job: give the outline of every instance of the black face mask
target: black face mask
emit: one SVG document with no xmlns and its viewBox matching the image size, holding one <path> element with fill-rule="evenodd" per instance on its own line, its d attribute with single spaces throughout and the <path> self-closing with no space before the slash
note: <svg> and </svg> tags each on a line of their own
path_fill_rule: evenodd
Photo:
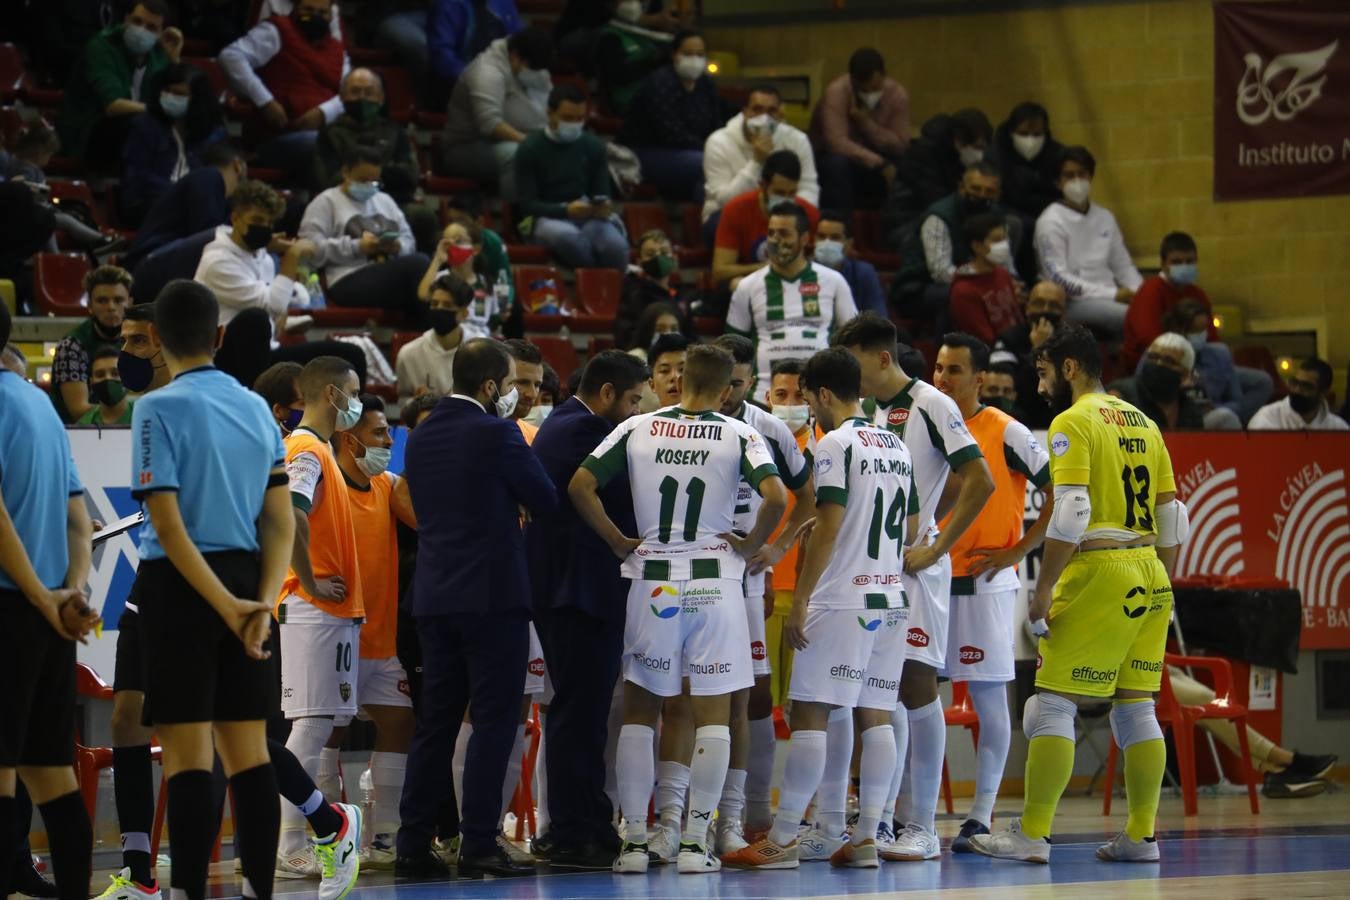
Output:
<svg viewBox="0 0 1350 900">
<path fill-rule="evenodd" d="M 136 393 L 143 392 L 153 382 L 155 366 L 150 359 L 143 359 L 124 350 L 119 353 L 117 366 L 121 381 L 127 390 Z"/>
<path fill-rule="evenodd" d="M 438 308 L 429 310 L 429 321 L 435 333 L 440 336 L 445 336 L 453 332 L 460 325 L 457 311 L 450 309 Z"/>
<path fill-rule="evenodd" d="M 1319 406 L 1321 402 L 1321 398 L 1315 395 L 1309 395 L 1290 392 L 1289 399 L 1291 409 L 1300 415 L 1304 416 L 1312 414 Z"/>
<path fill-rule="evenodd" d="M 317 41 L 330 33 L 330 22 L 326 17 L 314 15 L 302 18 L 294 18 L 293 21 L 297 28 L 304 37 L 311 41 Z"/>
<path fill-rule="evenodd" d="M 242 238 L 245 246 L 254 252 L 268 247 L 272 240 L 273 234 L 272 229 L 266 225 L 252 224 L 247 227 Z"/>
<path fill-rule="evenodd" d="M 1008 414 L 1012 414 L 1014 404 L 1010 398 L 1003 396 L 990 396 L 992 397 L 982 398 L 980 402 L 984 405 L 1001 411 Z"/>
<path fill-rule="evenodd" d="M 1181 375 L 1173 369 L 1157 363 L 1145 363 L 1138 377 L 1139 383 L 1152 400 L 1163 403 L 1175 402 L 1180 396 Z"/>
<path fill-rule="evenodd" d="M 960 198 L 960 205 L 963 216 L 968 217 L 980 214 L 988 213 L 992 207 L 992 201 L 984 198 L 970 197 L 962 195 Z"/>
</svg>

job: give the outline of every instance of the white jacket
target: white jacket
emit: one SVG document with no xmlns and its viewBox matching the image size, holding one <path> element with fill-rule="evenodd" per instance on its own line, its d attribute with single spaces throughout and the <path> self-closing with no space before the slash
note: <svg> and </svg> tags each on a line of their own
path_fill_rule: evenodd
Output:
<svg viewBox="0 0 1350 900">
<path fill-rule="evenodd" d="M 1053 202 L 1042 212 L 1035 225 L 1035 246 L 1042 276 L 1061 285 L 1070 299 L 1115 299 L 1119 285 L 1136 291 L 1143 279 L 1133 263 L 1116 220 L 1110 211 L 1094 203 L 1090 204 L 1086 213 L 1081 213 L 1060 202 Z"/>
<path fill-rule="evenodd" d="M 753 148 L 744 135 L 744 113 L 736 113 L 724 127 L 712 133 L 705 142 L 703 161 L 705 184 L 705 201 L 701 217 L 705 222 L 735 196 L 757 188 L 759 184 L 761 163 L 755 159 Z M 773 135 L 774 150 L 792 150 L 802 163 L 797 196 L 815 206 L 819 205 L 819 185 L 812 147 L 805 133 L 786 123 L 779 123 Z"/>
<path fill-rule="evenodd" d="M 349 221 L 356 216 L 380 216 L 396 224 L 399 235 L 400 255 L 412 254 L 417 246 L 405 216 L 393 198 L 381 191 L 363 204 L 359 204 L 346 194 L 340 185 L 328 189 L 315 196 L 304 212 L 298 236 L 314 243 L 317 249 L 311 265 L 323 268 L 330 287 L 347 275 L 369 264 L 370 260 L 360 250 L 360 236 L 346 233 Z"/>
<path fill-rule="evenodd" d="M 226 325 L 239 313 L 252 308 L 266 309 L 269 319 L 275 322 L 285 314 L 291 305 L 304 306 L 309 302 L 307 290 L 291 278 L 276 273 L 274 260 L 266 248 L 251 253 L 237 244 L 231 237 L 232 226 L 224 225 L 216 228 L 216 237 L 204 248 L 193 280 L 210 288 L 216 296 L 219 306 L 219 325 Z"/>
<path fill-rule="evenodd" d="M 1288 397 L 1281 400 L 1265 405 L 1257 411 L 1248 424 L 1248 431 L 1299 430 L 1315 430 L 1342 431 L 1350 429 L 1350 424 L 1340 417 L 1330 412 L 1324 400 L 1317 415 L 1310 424 L 1299 414 L 1293 410 Z"/>
</svg>

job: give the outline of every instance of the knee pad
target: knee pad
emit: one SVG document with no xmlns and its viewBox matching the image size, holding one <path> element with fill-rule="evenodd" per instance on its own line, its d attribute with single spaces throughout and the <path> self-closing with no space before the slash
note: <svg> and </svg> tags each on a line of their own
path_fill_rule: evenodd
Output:
<svg viewBox="0 0 1350 900">
<path fill-rule="evenodd" d="M 1113 701 L 1109 716 L 1110 725 L 1117 745 L 1122 751 L 1135 744 L 1152 740 L 1163 740 L 1163 734 L 1156 718 L 1155 703 L 1152 699 L 1131 701 Z"/>
<path fill-rule="evenodd" d="M 1023 719 L 1024 734 L 1028 740 L 1042 736 L 1057 736 L 1072 741 L 1076 739 L 1074 719 L 1076 712 L 1076 706 L 1072 701 L 1054 694 L 1038 694 L 1032 696 L 1024 706 Z"/>
</svg>

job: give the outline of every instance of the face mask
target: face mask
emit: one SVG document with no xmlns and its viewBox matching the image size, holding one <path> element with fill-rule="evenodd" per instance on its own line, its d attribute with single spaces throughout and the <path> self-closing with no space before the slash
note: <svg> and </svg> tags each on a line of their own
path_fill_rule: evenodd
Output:
<svg viewBox="0 0 1350 900">
<path fill-rule="evenodd" d="M 959 148 L 958 153 L 962 167 L 967 168 L 983 160 L 984 158 L 984 150 L 974 145 L 967 145 Z"/>
<path fill-rule="evenodd" d="M 373 182 L 351 182 L 347 188 L 347 192 L 351 199 L 359 203 L 364 203 L 370 200 L 378 191 L 378 186 Z"/>
<path fill-rule="evenodd" d="M 1048 321 L 1053 328 L 1058 328 L 1061 321 L 1061 316 L 1057 314 L 1047 313 L 1028 314 L 1028 323 L 1033 326 L 1042 320 Z"/>
<path fill-rule="evenodd" d="M 98 403 L 107 407 L 113 407 L 119 404 L 124 398 L 126 394 L 126 389 L 120 381 L 110 379 L 91 384 L 90 391 L 92 398 Z"/>
<path fill-rule="evenodd" d="M 1072 204 L 1081 206 L 1087 203 L 1090 193 L 1091 180 L 1083 178 L 1074 178 L 1063 185 L 1062 192 L 1065 198 Z"/>
<path fill-rule="evenodd" d="M 1169 367 L 1155 363 L 1145 363 L 1139 375 L 1139 382 L 1152 399 L 1164 403 L 1170 403 L 1178 398 L 1180 391 L 1181 375 Z"/>
<path fill-rule="evenodd" d="M 355 426 L 360 420 L 363 410 L 362 405 L 358 397 L 345 395 L 347 394 L 339 390 L 347 401 L 345 407 L 340 407 L 330 398 L 329 402 L 338 410 L 335 425 L 335 431 L 345 431 Z"/>
<path fill-rule="evenodd" d="M 799 252 L 795 244 L 784 241 L 766 241 L 765 247 L 769 260 L 781 266 L 788 266 L 797 259 Z"/>
<path fill-rule="evenodd" d="M 1196 280 L 1198 268 L 1193 262 L 1186 264 L 1175 264 L 1168 267 L 1167 272 L 1167 279 L 1172 283 L 1178 286 L 1185 286 L 1193 284 Z"/>
<path fill-rule="evenodd" d="M 1206 345 L 1208 341 L 1208 331 L 1201 331 L 1187 334 L 1188 339 L 1194 348 L 1198 350 Z"/>
<path fill-rule="evenodd" d="M 451 244 L 447 251 L 447 259 L 452 267 L 457 267 L 465 263 L 474 256 L 475 251 L 472 245 Z"/>
<path fill-rule="evenodd" d="M 643 271 L 650 277 L 656 279 L 661 279 L 666 277 L 675 269 L 676 261 L 672 254 L 662 253 L 644 260 L 642 264 Z"/>
<path fill-rule="evenodd" d="M 493 408 L 497 416 L 504 419 L 510 417 L 516 408 L 519 396 L 518 389 L 514 387 L 506 394 L 502 395 L 499 390 L 497 398 L 493 402 Z"/>
<path fill-rule="evenodd" d="M 1011 264 L 1012 258 L 1010 246 L 1010 242 L 1005 239 L 994 243 L 990 245 L 987 257 L 989 262 L 997 266 L 1007 267 Z"/>
<path fill-rule="evenodd" d="M 813 253 L 813 259 L 823 265 L 837 269 L 841 267 L 845 258 L 844 242 L 831 239 L 822 239 L 817 241 Z"/>
<path fill-rule="evenodd" d="M 153 380 L 155 367 L 150 359 L 143 359 L 124 350 L 119 353 L 117 366 L 120 379 L 125 388 L 131 392 L 140 393 L 150 386 Z"/>
<path fill-rule="evenodd" d="M 772 414 L 782 421 L 795 433 L 805 426 L 809 422 L 810 410 L 808 405 L 776 405 L 772 407 Z"/>
<path fill-rule="evenodd" d="M 551 79 L 548 71 L 543 69 L 523 69 L 517 76 L 518 81 L 526 90 L 541 91 L 547 91 L 551 86 Z"/>
<path fill-rule="evenodd" d="M 771 210 L 780 203 L 790 203 L 795 202 L 795 195 L 782 195 L 771 193 L 766 194 L 766 209 Z"/>
<path fill-rule="evenodd" d="M 1001 411 L 1010 415 L 1013 410 L 1013 404 L 1010 398 L 1003 396 L 993 396 L 995 397 L 982 398 L 980 402 L 984 405 Z"/>
<path fill-rule="evenodd" d="M 869 92 L 858 92 L 856 95 L 858 99 L 865 108 L 869 110 L 875 109 L 882 97 L 882 91 L 871 91 Z"/>
<path fill-rule="evenodd" d="M 976 197 L 969 197 L 962 195 L 960 199 L 960 203 L 963 214 L 967 217 L 989 212 L 992 206 L 992 202 L 988 199 Z"/>
<path fill-rule="evenodd" d="M 550 415 L 553 410 L 553 405 L 548 405 L 536 404 L 524 418 L 524 421 L 537 427 L 543 424 L 544 420 Z"/>
<path fill-rule="evenodd" d="M 159 99 L 161 111 L 171 119 L 181 119 L 188 111 L 190 101 L 189 97 L 168 92 L 162 92 Z"/>
<path fill-rule="evenodd" d="M 643 3 L 639 0 L 624 0 L 616 5 L 615 17 L 621 21 L 633 24 L 639 21 L 643 12 Z"/>
<path fill-rule="evenodd" d="M 1291 392 L 1288 397 L 1291 409 L 1303 417 L 1311 414 L 1319 408 L 1321 401 L 1320 397 L 1301 394 Z"/>
<path fill-rule="evenodd" d="M 296 27 L 305 38 L 311 41 L 317 41 L 330 33 L 330 24 L 327 18 L 320 16 L 311 16 L 294 20 Z"/>
<path fill-rule="evenodd" d="M 297 428 L 302 420 L 304 413 L 304 409 L 289 409 L 285 421 L 279 424 L 284 433 L 289 434 Z"/>
<path fill-rule="evenodd" d="M 700 77 L 707 69 L 707 56 L 699 56 L 679 56 L 675 62 L 675 69 L 680 79 L 687 81 L 693 81 Z"/>
<path fill-rule="evenodd" d="M 371 447 L 362 445 L 365 449 L 365 455 L 354 460 L 358 467 L 370 478 L 375 478 L 387 470 L 392 456 L 392 450 L 384 447 Z"/>
<path fill-rule="evenodd" d="M 565 143 L 575 142 L 581 137 L 584 130 L 584 123 L 580 122 L 560 122 L 554 132 L 558 141 Z"/>
<path fill-rule="evenodd" d="M 273 235 L 272 229 L 268 226 L 257 224 L 250 224 L 246 229 L 242 238 L 245 245 L 249 249 L 256 252 L 265 248 L 270 245 Z"/>
<path fill-rule="evenodd" d="M 773 117 L 766 113 L 745 120 L 745 124 L 750 133 L 755 134 L 773 134 L 777 127 L 778 123 Z"/>
<path fill-rule="evenodd" d="M 1011 137 L 1014 151 L 1025 160 L 1030 161 L 1036 158 L 1044 147 L 1045 135 L 1027 135 L 1013 134 Z"/>
<path fill-rule="evenodd" d="M 458 312 L 452 309 L 438 308 L 429 310 L 429 318 L 432 328 L 436 334 L 443 337 L 453 332 L 459 325 Z"/>
<path fill-rule="evenodd" d="M 361 123 L 373 122 L 380 117 L 381 104 L 371 100 L 344 101 L 343 107 L 346 114 Z"/>
<path fill-rule="evenodd" d="M 144 27 L 139 25 L 127 24 L 124 29 L 123 35 L 124 44 L 133 56 L 141 57 L 149 53 L 154 47 L 158 41 L 158 36 Z"/>
</svg>

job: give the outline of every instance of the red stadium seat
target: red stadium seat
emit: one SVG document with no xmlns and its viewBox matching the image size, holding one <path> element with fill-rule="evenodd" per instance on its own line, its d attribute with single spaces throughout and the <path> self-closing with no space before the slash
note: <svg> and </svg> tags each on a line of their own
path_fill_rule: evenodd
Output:
<svg viewBox="0 0 1350 900">
<path fill-rule="evenodd" d="M 636 245 L 642 235 L 651 230 L 659 230 L 672 238 L 669 219 L 664 206 L 656 204 L 628 204 L 623 209 L 623 217 L 628 231 L 630 243 Z"/>
<path fill-rule="evenodd" d="M 72 201 L 84 204 L 98 225 L 102 226 L 106 224 L 102 209 L 95 201 L 95 197 L 88 183 L 82 180 L 64 181 L 54 180 L 48 182 L 52 199 L 58 206 L 64 202 Z"/>
<path fill-rule="evenodd" d="M 422 332 L 411 332 L 401 331 L 395 333 L 391 340 L 389 358 L 390 365 L 396 365 L 397 357 L 401 349 L 408 343 L 420 336 Z"/>
<path fill-rule="evenodd" d="M 946 727 L 964 727 L 969 730 L 978 754 L 979 718 L 970 700 L 967 682 L 952 682 L 953 705 L 943 708 Z M 954 813 L 951 787 L 947 764 L 944 756 L 942 775 L 942 791 L 948 816 Z"/>
<path fill-rule="evenodd" d="M 88 258 L 82 254 L 39 253 L 35 256 L 34 269 L 34 294 L 38 311 L 43 315 L 84 317 L 88 315 L 88 310 L 78 302 L 83 294 L 83 280 L 90 268 Z"/>
<path fill-rule="evenodd" d="M 565 382 L 574 370 L 580 366 L 579 356 L 570 339 L 556 336 L 536 336 L 529 339 L 539 348 L 543 358 L 557 373 L 560 381 Z"/>
<path fill-rule="evenodd" d="M 371 67 L 382 79 L 384 83 L 386 102 L 390 118 L 397 122 L 409 122 L 414 118 L 416 110 L 416 97 L 410 73 L 406 68 L 389 65 L 379 65 Z"/>
<path fill-rule="evenodd" d="M 211 86 L 214 95 L 218 98 L 223 96 L 228 89 L 228 83 L 223 71 L 215 59 L 208 57 L 196 57 L 190 58 L 184 57 L 182 61 L 186 64 L 196 67 L 203 72 Z"/>
<path fill-rule="evenodd" d="M 509 261 L 514 265 L 530 264 L 535 265 L 545 265 L 549 263 L 551 258 L 549 249 L 543 245 L 521 244 L 506 244 L 505 248 Z"/>
<path fill-rule="evenodd" d="M 612 321 L 617 314 L 622 292 L 622 276 L 617 270 L 608 268 L 584 268 L 576 270 L 576 291 L 580 306 L 590 315 L 608 318 Z"/>
</svg>

